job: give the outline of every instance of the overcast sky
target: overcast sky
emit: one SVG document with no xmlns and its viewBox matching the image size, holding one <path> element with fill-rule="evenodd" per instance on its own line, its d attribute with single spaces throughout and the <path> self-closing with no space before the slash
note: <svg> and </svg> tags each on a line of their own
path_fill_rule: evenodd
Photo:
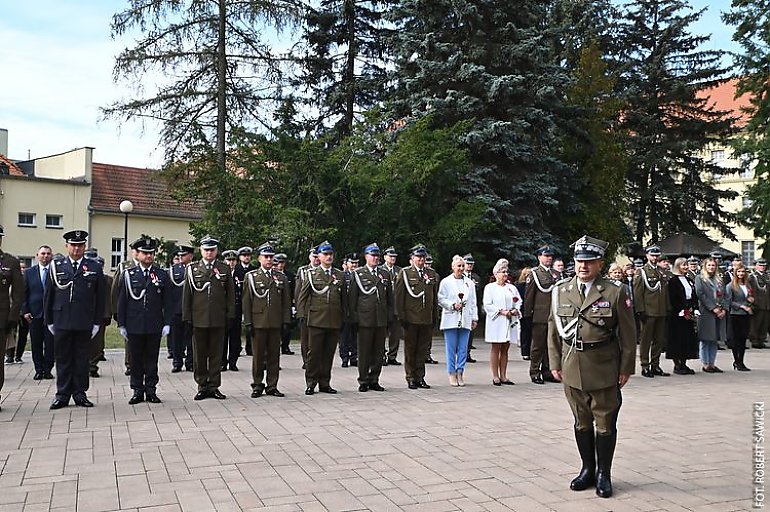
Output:
<svg viewBox="0 0 770 512">
<path fill-rule="evenodd" d="M 109 20 L 115 12 L 125 7 L 126 3 L 119 0 L 35 0 L 31 1 L 4 1 L 0 17 L 0 33 L 4 36 L 0 48 L 0 68 L 4 72 L 0 84 L 0 128 L 9 129 L 9 157 L 15 159 L 35 158 L 59 153 L 83 146 L 95 147 L 94 160 L 98 162 L 141 167 L 159 167 L 162 161 L 162 151 L 157 151 L 157 127 L 131 123 L 120 126 L 114 122 L 99 122 L 99 108 L 128 95 L 131 91 L 115 85 L 112 80 L 114 57 L 124 47 L 131 44 L 128 40 L 113 41 L 110 36 Z M 694 34 L 713 34 L 710 48 L 735 49 L 731 41 L 732 29 L 722 24 L 719 13 L 729 8 L 729 0 L 691 0 L 694 8 L 708 8 L 703 18 L 693 29 Z"/>
</svg>

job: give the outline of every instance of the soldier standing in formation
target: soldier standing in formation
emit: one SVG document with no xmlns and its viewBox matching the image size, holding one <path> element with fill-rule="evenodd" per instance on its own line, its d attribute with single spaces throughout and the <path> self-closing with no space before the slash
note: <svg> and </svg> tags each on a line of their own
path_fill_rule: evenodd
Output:
<svg viewBox="0 0 770 512">
<path fill-rule="evenodd" d="M 222 254 L 224 260 L 230 269 L 231 274 L 234 284 L 234 290 L 235 312 L 234 317 L 228 321 L 223 342 L 222 371 L 238 371 L 237 360 L 242 350 L 241 335 L 242 323 L 242 293 L 243 275 L 239 274 L 239 268 L 238 253 L 234 250 L 225 250 Z"/>
<path fill-rule="evenodd" d="M 364 249 L 365 266 L 355 269 L 349 292 L 349 308 L 351 320 L 358 326 L 357 338 L 358 348 L 358 374 L 359 392 L 365 392 L 369 390 L 385 391 L 379 383 L 383 360 L 382 355 L 385 349 L 385 337 L 389 319 L 393 316 L 392 285 L 390 275 L 383 267 L 378 267 L 380 254 L 380 250 L 376 243 L 372 243 Z"/>
<path fill-rule="evenodd" d="M 342 324 L 347 308 L 347 296 L 342 272 L 332 267 L 334 256 L 333 247 L 327 240 L 317 247 L 320 265 L 312 269 L 306 270 L 298 298 L 297 308 L 307 323 L 308 335 L 308 345 L 306 371 L 306 395 L 313 395 L 317 384 L 320 392 L 333 394 L 338 392 L 331 385 L 331 370 Z"/>
<path fill-rule="evenodd" d="M 243 285 L 243 322 L 253 344 L 252 374 L 253 378 L 251 398 L 257 398 L 263 394 L 279 397 L 285 396 L 277 387 L 279 376 L 281 333 L 282 325 L 290 321 L 291 309 L 291 295 L 288 281 L 283 273 L 273 268 L 274 249 L 268 242 L 256 249 L 260 267 L 247 273 Z M 264 378 L 265 368 L 267 369 L 267 385 L 265 386 Z"/>
<path fill-rule="evenodd" d="M 234 277 L 236 289 L 236 321 L 238 325 L 238 344 L 241 345 L 240 339 L 242 327 L 242 289 L 246 274 L 256 268 L 251 264 L 253 252 L 252 247 L 244 246 L 237 250 L 237 256 L 239 261 L 234 270 Z M 247 355 L 252 355 L 252 341 L 248 331 L 245 332 L 245 351 Z"/>
<path fill-rule="evenodd" d="M 131 258 L 122 262 L 118 265 L 114 274 L 112 277 L 110 291 L 110 307 L 114 320 L 117 320 L 117 297 L 119 282 L 119 278 L 123 271 L 138 264 L 137 259 L 137 252 L 133 249 L 131 249 Z M 131 369 L 131 364 L 130 353 L 127 346 L 127 341 L 124 344 L 124 353 L 125 375 L 129 377 Z"/>
<path fill-rule="evenodd" d="M 688 266 L 688 270 L 686 276 L 690 281 L 694 282 L 695 278 L 700 272 L 699 266 L 701 261 L 695 256 L 690 256 L 687 260 Z"/>
<path fill-rule="evenodd" d="M 294 273 L 286 269 L 287 255 L 284 253 L 278 253 L 273 258 L 273 264 L 275 269 L 283 273 L 286 277 L 290 299 L 290 303 L 294 304 L 295 277 Z M 290 349 L 291 334 L 294 326 L 294 309 L 292 305 L 292 309 L 289 320 L 283 324 L 281 330 L 281 354 L 286 355 L 294 355 L 294 351 Z"/>
<path fill-rule="evenodd" d="M 749 277 L 749 285 L 752 290 L 754 295 L 753 312 L 751 318 L 749 339 L 753 348 L 761 349 L 766 347 L 767 334 L 770 327 L 770 291 L 768 288 L 768 277 L 766 273 L 767 262 L 764 258 L 760 258 L 755 261 L 754 267 L 751 271 Z"/>
<path fill-rule="evenodd" d="M 475 260 L 470 252 L 463 256 L 465 263 L 465 268 L 464 275 L 474 283 L 475 287 L 476 297 L 480 298 L 481 278 L 477 273 L 473 271 L 475 264 Z M 468 343 L 468 346 L 466 362 L 470 363 L 474 363 L 477 361 L 471 357 L 471 350 L 475 348 L 473 342 L 475 329 L 470 332 Z M 483 312 L 483 308 L 480 300 L 478 300 L 478 309 L 479 319 Z"/>
<path fill-rule="evenodd" d="M 297 271 L 294 297 L 296 310 L 297 319 L 300 327 L 300 342 L 301 354 L 303 362 L 303 369 L 307 368 L 308 333 L 307 324 L 307 320 L 300 308 L 298 303 L 301 290 L 308 273 L 320 265 L 319 259 L 319 255 L 317 247 L 311 247 L 308 256 L 309 262 L 307 265 L 300 267 Z"/>
<path fill-rule="evenodd" d="M 403 329 L 394 311 L 392 316 L 388 319 L 388 345 L 384 354 L 383 365 L 392 365 L 397 366 L 402 364 L 397 359 L 400 344 L 400 340 L 403 336 Z M 390 281 L 394 286 L 401 269 L 396 263 L 398 254 L 394 247 L 390 246 L 383 252 L 384 262 L 382 269 L 388 273 L 390 277 Z"/>
<path fill-rule="evenodd" d="M 348 311 L 344 320 L 340 335 L 339 348 L 339 352 L 342 363 L 341 367 L 357 366 L 358 362 L 357 339 L 357 327 L 355 322 Z M 346 291 L 348 294 L 352 285 L 353 274 L 359 265 L 359 255 L 354 252 L 347 255 L 343 263 L 343 272 Z"/>
<path fill-rule="evenodd" d="M 111 297 L 105 293 L 105 302 L 103 314 L 103 321 L 98 332 L 92 341 L 92 348 L 90 356 L 89 369 L 89 376 L 93 378 L 100 377 L 98 363 L 106 360 L 104 351 L 105 343 L 106 328 L 111 324 L 113 313 Z M 94 259 L 104 268 L 104 259 L 98 255 L 98 251 L 94 248 L 90 248 L 84 252 L 84 257 L 88 259 Z M 112 290 L 113 277 L 107 274 L 103 274 L 105 283 L 104 290 Z"/>
<path fill-rule="evenodd" d="M 533 268 L 526 286 L 523 307 L 524 307 L 523 316 L 531 319 L 532 327 L 532 337 L 530 353 L 530 377 L 533 383 L 540 384 L 547 382 L 557 382 L 553 377 L 549 369 L 547 338 L 551 299 L 551 292 L 556 282 L 556 274 L 551 268 L 554 253 L 550 246 L 545 245 L 537 249 L 536 253 L 539 265 Z"/>
<path fill-rule="evenodd" d="M 643 376 L 651 378 L 655 376 L 670 376 L 660 368 L 660 356 L 665 347 L 666 319 L 668 303 L 667 290 L 667 280 L 664 273 L 657 264 L 658 260 L 661 255 L 660 247 L 653 245 L 646 248 L 647 263 L 637 270 L 634 279 L 634 299 L 635 313 L 640 322 L 641 329 L 640 340 L 640 357 Z"/>
<path fill-rule="evenodd" d="M 597 495 L 606 498 L 612 496 L 611 468 L 617 437 L 617 418 L 621 403 L 621 390 L 634 372 L 636 339 L 631 301 L 622 284 L 599 277 L 607 242 L 586 236 L 575 242 L 574 253 L 577 275 L 567 281 L 560 281 L 554 289 L 548 335 L 550 364 L 554 377 L 563 382 L 566 396 L 574 417 L 574 433 L 582 463 L 578 476 L 571 481 L 570 488 L 578 492 L 595 485 Z"/>
<path fill-rule="evenodd" d="M 183 289 L 183 321 L 192 324 L 193 340 L 193 359 L 194 377 L 199 389 L 194 400 L 202 400 L 206 398 L 225 399 L 225 395 L 220 392 L 223 345 L 226 327 L 235 314 L 234 285 L 229 266 L 216 259 L 219 241 L 208 235 L 200 240 L 202 260 L 187 267 L 185 283 Z"/>
<path fill-rule="evenodd" d="M 157 404 L 162 402 L 157 396 L 158 370 L 158 360 L 161 338 L 169 335 L 173 312 L 171 286 L 167 272 L 153 263 L 158 242 L 149 238 L 143 238 L 133 243 L 132 248 L 137 251 L 138 265 L 126 269 L 119 278 L 117 304 L 117 323 L 120 334 L 126 339 L 132 362 L 132 369 L 130 377 L 130 386 L 133 392 L 128 404 L 134 405 L 144 401 Z"/>
<path fill-rule="evenodd" d="M 435 271 L 424 266 L 428 250 L 422 245 L 417 245 L 410 250 L 411 265 L 401 270 L 397 278 L 394 289 L 395 311 L 404 331 L 404 353 L 405 375 L 409 389 L 430 388 L 425 379 L 425 357 L 428 352 L 438 311 L 437 306 L 437 296 L 440 279 Z"/>
<path fill-rule="evenodd" d="M 169 270 L 169 292 L 171 296 L 171 307 L 172 319 L 170 336 L 173 356 L 172 373 L 180 373 L 184 364 L 186 371 L 193 371 L 192 331 L 190 323 L 183 322 L 182 311 L 183 289 L 186 278 L 186 268 L 192 261 L 194 250 L 191 246 L 181 245 L 176 248 L 176 254 L 179 259 Z"/>
<path fill-rule="evenodd" d="M 25 297 L 25 285 L 19 261 L 16 257 L 0 250 L 0 338 L 4 343 L 12 325 L 19 319 L 22 303 Z M 0 359 L 0 392 L 4 383 L 4 366 Z M 4 228 L 0 225 L 0 246 L 4 236 Z"/>
<path fill-rule="evenodd" d="M 57 391 L 56 396 L 49 409 L 53 410 L 67 407 L 71 397 L 77 405 L 92 408 L 93 404 L 86 396 L 89 385 L 89 358 L 91 350 L 91 342 L 99 330 L 102 323 L 106 292 L 102 267 L 96 260 L 88 260 L 83 257 L 88 234 L 85 230 L 76 230 L 65 233 L 63 237 L 66 243 L 67 257 L 54 258 L 46 287 L 44 318 L 49 330 L 53 333 Z"/>
</svg>

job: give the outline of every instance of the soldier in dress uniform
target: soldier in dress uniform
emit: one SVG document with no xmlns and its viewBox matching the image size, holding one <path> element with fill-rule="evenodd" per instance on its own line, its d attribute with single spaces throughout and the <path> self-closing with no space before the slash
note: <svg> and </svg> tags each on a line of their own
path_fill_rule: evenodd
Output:
<svg viewBox="0 0 770 512">
<path fill-rule="evenodd" d="M 286 268 L 286 263 L 288 258 L 285 253 L 278 253 L 273 258 L 273 265 L 275 269 L 283 273 L 286 277 L 290 299 L 290 303 L 294 305 L 295 274 Z M 281 330 L 281 355 L 294 355 L 294 351 L 291 350 L 290 346 L 291 336 L 294 325 L 294 308 L 292 305 L 289 321 L 283 324 Z"/>
<path fill-rule="evenodd" d="M 104 309 L 107 293 L 102 267 L 97 261 L 83 258 L 88 232 L 81 230 L 73 230 L 62 235 L 66 243 L 67 255 L 53 259 L 48 283 L 45 288 L 44 309 L 45 323 L 54 336 L 54 351 L 57 389 L 56 396 L 49 409 L 53 410 L 68 406 L 71 397 L 77 405 L 92 408 L 93 404 L 86 396 L 89 385 L 89 358 L 93 340 L 103 323 Z"/>
<path fill-rule="evenodd" d="M 307 324 L 308 336 L 308 346 L 306 370 L 306 395 L 313 395 L 317 384 L 320 392 L 333 394 L 338 392 L 330 385 L 332 365 L 339 338 L 339 333 L 347 308 L 347 295 L 343 274 L 340 270 L 332 268 L 334 249 L 331 243 L 326 241 L 318 246 L 320 266 L 305 271 L 297 304 L 297 309 L 303 316 Z"/>
<path fill-rule="evenodd" d="M 279 376 L 281 329 L 283 325 L 290 322 L 291 314 L 291 292 L 289 282 L 284 274 L 273 267 L 273 259 L 275 252 L 270 242 L 260 245 L 256 250 L 258 256 L 260 267 L 247 273 L 243 285 L 243 322 L 252 340 L 253 346 L 252 373 L 253 377 L 251 398 L 256 398 L 264 394 L 283 398 L 284 394 L 277 389 Z M 267 371 L 266 387 L 264 379 L 265 367 Z"/>
<path fill-rule="evenodd" d="M 700 259 L 692 254 L 687 260 L 688 266 L 688 270 L 685 276 L 692 282 L 694 282 L 695 278 L 700 272 Z"/>
<path fill-rule="evenodd" d="M 221 383 L 222 347 L 225 331 L 229 321 L 235 316 L 234 285 L 229 266 L 216 259 L 219 241 L 207 234 L 200 240 L 201 260 L 188 266 L 183 291 L 183 321 L 192 324 L 193 340 L 193 359 L 194 377 L 199 389 L 194 400 L 202 400 L 210 397 L 221 400 L 227 397 L 219 391 Z"/>
<path fill-rule="evenodd" d="M 131 255 L 130 259 L 121 262 L 117 267 L 115 272 L 112 277 L 112 284 L 110 289 L 111 305 L 111 310 L 113 315 L 113 319 L 117 321 L 117 296 L 119 284 L 119 277 L 123 271 L 138 264 L 137 259 L 137 252 L 133 249 L 131 249 Z M 129 377 L 131 365 L 130 353 L 127 346 L 127 342 L 124 345 L 124 351 L 125 375 Z M 133 246 L 136 241 L 129 245 L 129 247 Z"/>
<path fill-rule="evenodd" d="M 595 485 L 597 495 L 606 498 L 612 495 L 611 468 L 617 437 L 617 418 L 621 403 L 621 389 L 634 372 L 636 337 L 631 300 L 622 284 L 602 278 L 600 274 L 607 243 L 585 235 L 573 245 L 577 276 L 557 283 L 553 291 L 552 304 L 548 335 L 550 366 L 555 378 L 563 382 L 566 396 L 574 417 L 574 433 L 582 463 L 580 473 L 571 481 L 570 489 L 580 491 Z"/>
<path fill-rule="evenodd" d="M 389 273 L 379 265 L 380 249 L 375 242 L 364 248 L 365 265 L 354 270 L 352 282 L 349 291 L 349 309 L 352 320 L 358 327 L 357 334 L 358 352 L 358 374 L 359 392 L 365 392 L 369 390 L 385 391 L 379 383 L 385 347 L 385 336 L 389 320 L 393 315 L 393 284 Z"/>
<path fill-rule="evenodd" d="M 402 364 L 397 359 L 400 341 L 403 336 L 403 329 L 398 319 L 395 315 L 395 310 L 388 322 L 388 345 L 384 354 L 383 365 L 392 365 L 397 366 Z M 396 264 L 398 254 L 394 247 L 391 246 L 386 248 L 383 254 L 384 262 L 381 268 L 389 274 L 391 283 L 395 286 L 396 279 L 401 271 L 401 267 Z"/>
<path fill-rule="evenodd" d="M 253 253 L 253 249 L 248 246 L 242 246 L 237 251 L 237 256 L 239 261 L 234 270 L 234 278 L 236 289 L 236 322 L 238 323 L 239 335 L 238 342 L 240 346 L 240 337 L 242 318 L 243 314 L 242 307 L 242 289 L 246 274 L 256 268 L 251 263 Z M 245 336 L 245 349 L 246 355 L 252 355 L 252 340 L 247 330 Z"/>
<path fill-rule="evenodd" d="M 342 363 L 341 367 L 357 366 L 358 362 L 357 337 L 357 327 L 350 315 L 348 309 L 348 313 L 344 319 L 342 328 L 340 333 L 339 348 L 339 352 Z M 354 252 L 346 255 L 343 265 L 343 273 L 346 290 L 348 294 L 352 284 L 353 274 L 359 265 L 359 254 Z"/>
<path fill-rule="evenodd" d="M 405 375 L 409 389 L 430 388 L 425 379 L 425 356 L 431 343 L 434 325 L 438 317 L 437 297 L 440 278 L 435 271 L 425 267 L 427 251 L 424 245 L 420 244 L 410 250 L 410 266 L 402 269 L 397 278 L 394 288 L 394 308 L 404 330 Z"/>
<path fill-rule="evenodd" d="M 25 297 L 25 288 L 24 277 L 22 273 L 19 260 L 10 254 L 0 250 L 0 340 L 5 341 L 11 327 L 20 317 L 21 307 Z M 4 366 L 0 359 L 0 392 L 4 383 Z M 0 246 L 4 237 L 4 228 L 0 225 Z"/>
<path fill-rule="evenodd" d="M 300 342 L 301 354 L 303 362 L 303 369 L 307 368 L 308 333 L 307 322 L 304 312 L 300 310 L 298 302 L 302 286 L 306 278 L 307 273 L 318 267 L 320 264 L 319 255 L 317 246 L 310 248 L 308 256 L 309 262 L 307 265 L 299 267 L 297 271 L 294 293 L 294 298 L 297 318 L 300 328 Z"/>
<path fill-rule="evenodd" d="M 92 350 L 90 355 L 89 368 L 89 376 L 93 378 L 101 377 L 98 371 L 98 363 L 105 360 L 105 355 L 104 351 L 105 345 L 105 337 L 106 329 L 112 321 L 112 304 L 111 297 L 105 293 L 105 304 L 103 313 L 104 319 L 97 334 L 92 341 Z M 84 258 L 96 260 L 104 269 L 105 262 L 103 258 L 98 255 L 98 250 L 90 248 L 84 252 Z M 103 274 L 105 282 L 104 287 L 105 290 L 112 290 L 113 279 L 111 275 Z"/>
<path fill-rule="evenodd" d="M 474 273 L 475 260 L 471 253 L 468 253 L 463 256 L 465 263 L 465 268 L 464 275 L 475 284 L 476 297 L 481 297 L 480 284 L 481 286 L 481 278 L 475 271 Z M 470 330 L 466 362 L 470 363 L 474 363 L 477 361 L 471 357 L 471 350 L 475 348 L 473 342 L 474 334 L 475 330 Z M 478 300 L 479 318 L 483 315 L 483 305 L 481 300 Z"/>
<path fill-rule="evenodd" d="M 637 269 L 634 279 L 634 299 L 635 315 L 639 319 L 641 328 L 640 339 L 640 357 L 643 376 L 651 378 L 655 376 L 670 376 L 660 368 L 660 355 L 665 348 L 666 322 L 668 303 L 667 291 L 668 287 L 665 273 L 657 264 L 662 251 L 658 245 L 652 245 L 646 248 L 647 263 L 641 268 Z"/>
<path fill-rule="evenodd" d="M 193 247 L 185 245 L 179 245 L 176 249 L 176 255 L 179 260 L 168 270 L 169 280 L 168 292 L 171 296 L 171 311 L 172 315 L 171 336 L 172 352 L 174 356 L 172 366 L 172 373 L 180 373 L 184 364 L 186 371 L 193 371 L 192 330 L 190 324 L 183 321 L 182 311 L 183 289 L 186 277 L 186 268 L 192 262 L 194 251 Z"/>
<path fill-rule="evenodd" d="M 245 273 L 241 274 L 239 272 L 240 265 L 237 251 L 233 250 L 224 250 L 222 254 L 223 259 L 230 269 L 234 284 L 235 316 L 228 322 L 223 343 L 222 371 L 238 371 L 237 360 L 242 350 L 241 336 L 242 324 L 242 286 Z"/>
<path fill-rule="evenodd" d="M 132 362 L 132 369 L 130 377 L 130 386 L 133 392 L 128 404 L 134 405 L 144 401 L 157 404 L 162 402 L 157 396 L 158 372 L 158 360 L 161 338 L 170 334 L 173 311 L 171 285 L 167 272 L 154 264 L 157 241 L 150 238 L 142 238 L 131 246 L 137 253 L 138 264 L 123 271 L 118 286 L 117 312 L 119 333 L 126 339 Z"/>
<path fill-rule="evenodd" d="M 426 364 L 439 364 L 439 361 L 432 358 L 432 336 L 428 346 L 427 355 L 425 361 Z M 425 258 L 425 268 L 435 271 L 433 267 L 433 260 L 432 256 L 429 252 Z M 441 309 L 439 303 L 436 304 L 437 310 L 434 326 L 433 325 L 434 330 L 438 327 L 437 322 L 439 322 L 441 313 L 440 314 Z M 436 272 L 440 283 L 441 278 L 442 278 L 440 274 Z"/>
<path fill-rule="evenodd" d="M 550 311 L 551 292 L 556 282 L 556 275 L 551 267 L 554 254 L 553 249 L 547 244 L 537 249 L 536 254 L 539 264 L 533 268 L 525 289 L 523 318 L 531 318 L 532 326 L 532 338 L 530 354 L 530 377 L 533 383 L 540 384 L 547 382 L 556 382 L 549 369 L 547 340 L 548 322 Z"/>
<path fill-rule="evenodd" d="M 767 287 L 770 280 L 766 272 L 767 262 L 764 258 L 755 259 L 754 266 L 749 275 L 749 286 L 753 290 L 754 298 L 753 311 L 750 322 L 750 332 L 749 337 L 752 347 L 760 349 L 766 348 L 767 337 L 770 326 L 770 288 Z"/>
</svg>

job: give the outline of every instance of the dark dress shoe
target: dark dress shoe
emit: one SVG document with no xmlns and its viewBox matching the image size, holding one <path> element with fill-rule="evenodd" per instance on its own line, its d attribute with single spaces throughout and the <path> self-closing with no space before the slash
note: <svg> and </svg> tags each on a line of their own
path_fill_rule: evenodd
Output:
<svg viewBox="0 0 770 512">
<path fill-rule="evenodd" d="M 189 372 L 193 372 L 193 366 L 191 365 L 186 365 L 185 367 L 185 371 Z"/>
<path fill-rule="evenodd" d="M 239 371 L 239 369 L 235 364 L 231 364 L 230 366 L 229 364 L 229 370 L 232 371 Z"/>
<path fill-rule="evenodd" d="M 135 392 L 132 397 L 128 400 L 129 405 L 134 405 L 140 403 L 144 401 L 144 397 L 143 393 L 139 392 Z"/>
<path fill-rule="evenodd" d="M 17 357 L 14 359 L 15 363 L 23 363 L 23 362 L 22 358 L 18 357 Z"/>
<path fill-rule="evenodd" d="M 294 351 L 290 350 L 282 350 L 281 354 L 284 355 L 294 355 L 295 353 Z"/>
<path fill-rule="evenodd" d="M 375 384 L 369 384 L 369 389 L 374 391 L 381 392 L 385 391 L 385 388 L 383 387 L 378 383 L 373 383 Z"/>
<path fill-rule="evenodd" d="M 510 380 L 506 380 L 502 381 L 501 379 L 501 384 L 504 385 L 514 385 L 516 384 L 512 381 Z"/>
<path fill-rule="evenodd" d="M 92 378 L 98 378 L 100 377 L 100 373 L 99 375 L 98 370 L 90 370 L 89 372 L 89 376 Z"/>
<path fill-rule="evenodd" d="M 418 389 L 418 385 L 417 382 L 413 381 L 410 381 L 408 384 L 408 388 L 414 390 Z"/>
<path fill-rule="evenodd" d="M 263 393 L 263 389 L 261 388 L 257 388 L 253 390 L 251 394 L 251 398 L 259 398 Z"/>
<path fill-rule="evenodd" d="M 538 375 L 531 377 L 532 382 L 536 384 L 544 384 L 545 382 L 543 379 L 543 377 L 539 375 Z"/>
<path fill-rule="evenodd" d="M 149 394 L 149 392 L 146 396 L 146 400 L 147 402 L 155 404 L 162 403 L 161 399 L 155 394 Z"/>
<path fill-rule="evenodd" d="M 304 370 L 307 368 L 306 362 L 305 364 L 304 362 L 301 368 Z"/>
<path fill-rule="evenodd" d="M 265 394 L 270 396 L 279 397 L 279 398 L 285 396 L 285 394 L 281 392 L 276 388 L 275 389 L 271 389 L 266 391 Z"/>
<path fill-rule="evenodd" d="M 358 391 L 361 392 L 366 392 L 370 389 L 369 388 L 367 384 L 360 384 L 358 388 Z"/>
<path fill-rule="evenodd" d="M 218 389 L 211 392 L 210 391 L 210 396 L 218 400 L 223 400 L 227 398 L 226 395 L 222 394 Z"/>
<path fill-rule="evenodd" d="M 36 372 L 34 375 L 33 380 L 42 380 L 43 378 L 43 373 L 41 372 Z"/>
<path fill-rule="evenodd" d="M 314 388 L 312 387 L 307 387 L 305 391 L 305 395 L 313 395 L 314 393 Z"/>
<path fill-rule="evenodd" d="M 652 371 L 653 375 L 658 376 L 670 376 L 670 374 L 666 372 L 664 372 L 660 366 L 655 366 L 657 367 L 652 368 Z"/>
<path fill-rule="evenodd" d="M 466 362 L 471 363 L 476 363 L 477 361 L 477 360 L 469 356 L 468 356 L 466 360 Z"/>
<path fill-rule="evenodd" d="M 544 382 L 557 383 L 561 382 L 555 378 L 552 374 L 548 373 L 546 374 L 544 374 L 543 377 Z"/>
<path fill-rule="evenodd" d="M 715 366 L 711 367 L 712 373 L 723 373 L 723 370 Z"/>
<path fill-rule="evenodd" d="M 643 377 L 652 378 L 655 376 L 652 370 L 648 368 L 643 368 L 641 374 Z"/>
<path fill-rule="evenodd" d="M 51 404 L 49 408 L 50 410 L 54 410 L 63 408 L 68 406 L 68 401 L 61 400 L 59 399 L 55 399 Z"/>
<path fill-rule="evenodd" d="M 385 358 L 383 358 L 382 362 L 382 366 L 388 366 L 389 363 L 387 359 Z"/>
<path fill-rule="evenodd" d="M 693 375 L 695 374 L 695 371 L 691 368 L 685 365 L 681 368 L 688 374 Z"/>
<path fill-rule="evenodd" d="M 713 369 L 706 367 L 702 367 L 702 371 L 706 373 L 716 373 L 713 370 Z"/>
<path fill-rule="evenodd" d="M 350 362 L 350 366 L 357 367 L 358 364 L 357 359 L 351 359 Z"/>
<path fill-rule="evenodd" d="M 13 364 L 14 362 L 13 358 L 11 357 L 6 357 L 5 362 L 5 364 Z"/>
<path fill-rule="evenodd" d="M 55 378 L 54 377 L 50 371 L 48 371 L 44 373 L 43 378 L 47 380 L 51 380 Z"/>
<path fill-rule="evenodd" d="M 387 363 L 388 365 L 399 366 L 402 364 L 403 363 L 401 363 L 395 359 L 389 359 Z"/>
<path fill-rule="evenodd" d="M 194 400 L 198 401 L 206 399 L 209 395 L 208 392 L 204 391 L 200 391 L 195 395 Z"/>
<path fill-rule="evenodd" d="M 74 400 L 74 401 L 77 406 L 89 408 L 94 406 L 94 404 L 86 397 L 85 397 L 78 399 Z"/>
<path fill-rule="evenodd" d="M 124 373 L 125 376 L 130 376 L 131 374 L 131 369 L 129 368 L 127 368 Z"/>
<path fill-rule="evenodd" d="M 182 371 L 182 368 L 180 367 L 176 367 L 176 366 L 172 368 L 171 373 L 178 373 Z"/>
<path fill-rule="evenodd" d="M 425 380 L 420 380 L 417 384 L 418 388 L 425 389 L 430 389 L 431 387 L 431 386 L 427 384 Z"/>
<path fill-rule="evenodd" d="M 531 360 L 530 356 L 522 356 L 522 360 L 528 361 Z"/>
<path fill-rule="evenodd" d="M 335 389 L 330 386 L 326 386 L 324 387 L 319 387 L 319 392 L 329 394 L 336 394 L 338 393 L 336 389 Z"/>
<path fill-rule="evenodd" d="M 438 361 L 434 360 L 432 357 L 428 357 L 425 361 L 426 364 L 438 364 Z"/>
<path fill-rule="evenodd" d="M 221 371 L 224 372 L 228 371 L 228 367 L 227 364 L 223 364 L 221 367 Z"/>
<path fill-rule="evenodd" d="M 341 364 L 342 369 L 343 368 L 347 368 L 349 365 L 348 361 L 347 360 L 343 360 Z"/>
<path fill-rule="evenodd" d="M 104 355 L 100 355 L 102 356 L 99 356 L 98 361 L 107 361 L 106 357 Z"/>
<path fill-rule="evenodd" d="M 680 367 L 677 367 L 673 369 L 673 373 L 677 375 L 688 375 L 689 373 L 684 368 Z"/>
</svg>

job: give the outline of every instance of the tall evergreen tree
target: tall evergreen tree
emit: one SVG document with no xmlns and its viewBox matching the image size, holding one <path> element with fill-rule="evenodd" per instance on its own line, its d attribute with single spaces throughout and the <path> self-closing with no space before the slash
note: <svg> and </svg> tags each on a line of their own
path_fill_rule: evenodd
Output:
<svg viewBox="0 0 770 512">
<path fill-rule="evenodd" d="M 748 187 L 747 193 L 752 205 L 741 212 L 741 219 L 754 229 L 755 234 L 765 238 L 765 243 L 761 246 L 764 250 L 764 256 L 770 256 L 770 246 L 768 242 L 770 230 L 770 125 L 767 121 L 770 117 L 770 0 L 733 0 L 730 11 L 722 15 L 725 22 L 736 27 L 733 39 L 742 47 L 742 52 L 735 56 L 739 76 L 736 95 L 747 95 L 750 104 L 745 113 L 748 118 L 747 124 L 743 127 L 740 137 L 736 137 L 734 147 L 746 167 L 754 167 L 755 183 Z"/>
<path fill-rule="evenodd" d="M 725 52 L 699 50 L 700 45 L 708 40 L 708 36 L 691 35 L 688 28 L 701 17 L 703 11 L 693 12 L 685 0 L 638 0 L 625 6 L 619 37 L 623 44 L 620 54 L 621 74 L 618 86 L 624 97 L 625 107 L 622 113 L 622 127 L 626 133 L 629 164 L 627 180 L 634 235 L 639 242 L 649 240 L 656 241 L 674 232 L 702 233 L 705 227 L 715 228 L 726 238 L 734 238 L 730 226 L 736 216 L 720 206 L 720 201 L 734 197 L 736 193 L 714 189 L 711 176 L 726 172 L 698 154 L 712 142 L 725 140 L 731 133 L 732 119 L 728 112 L 714 110 L 703 91 L 715 85 L 726 73 L 720 64 Z"/>
<path fill-rule="evenodd" d="M 321 0 L 319 8 L 309 8 L 306 17 L 306 28 L 303 43 L 306 47 L 302 63 L 302 72 L 296 85 L 307 90 L 307 98 L 314 114 L 310 128 L 317 132 L 331 131 L 332 139 L 337 141 L 351 134 L 355 120 L 360 119 L 364 112 L 382 101 L 387 77 L 385 67 L 387 59 L 386 41 L 388 32 L 383 16 L 392 0 Z"/>
<path fill-rule="evenodd" d="M 429 114 L 438 126 L 450 126 L 460 121 L 473 120 L 473 125 L 463 140 L 470 152 L 472 168 L 453 191 L 458 199 L 471 198 L 484 206 L 485 229 L 479 229 L 473 238 L 473 248 L 492 256 L 503 255 L 518 261 L 528 261 L 537 243 L 554 240 L 546 225 L 546 216 L 561 211 L 556 199 L 557 188 L 568 178 L 569 168 L 558 159 L 556 145 L 559 119 L 564 117 L 563 96 L 568 77 L 559 66 L 553 51 L 552 39 L 556 36 L 547 24 L 549 2 L 534 0 L 512 3 L 502 0 L 481 2 L 457 0 L 405 0 L 394 10 L 396 70 L 396 89 L 391 109 L 394 118 L 408 121 Z"/>
</svg>

